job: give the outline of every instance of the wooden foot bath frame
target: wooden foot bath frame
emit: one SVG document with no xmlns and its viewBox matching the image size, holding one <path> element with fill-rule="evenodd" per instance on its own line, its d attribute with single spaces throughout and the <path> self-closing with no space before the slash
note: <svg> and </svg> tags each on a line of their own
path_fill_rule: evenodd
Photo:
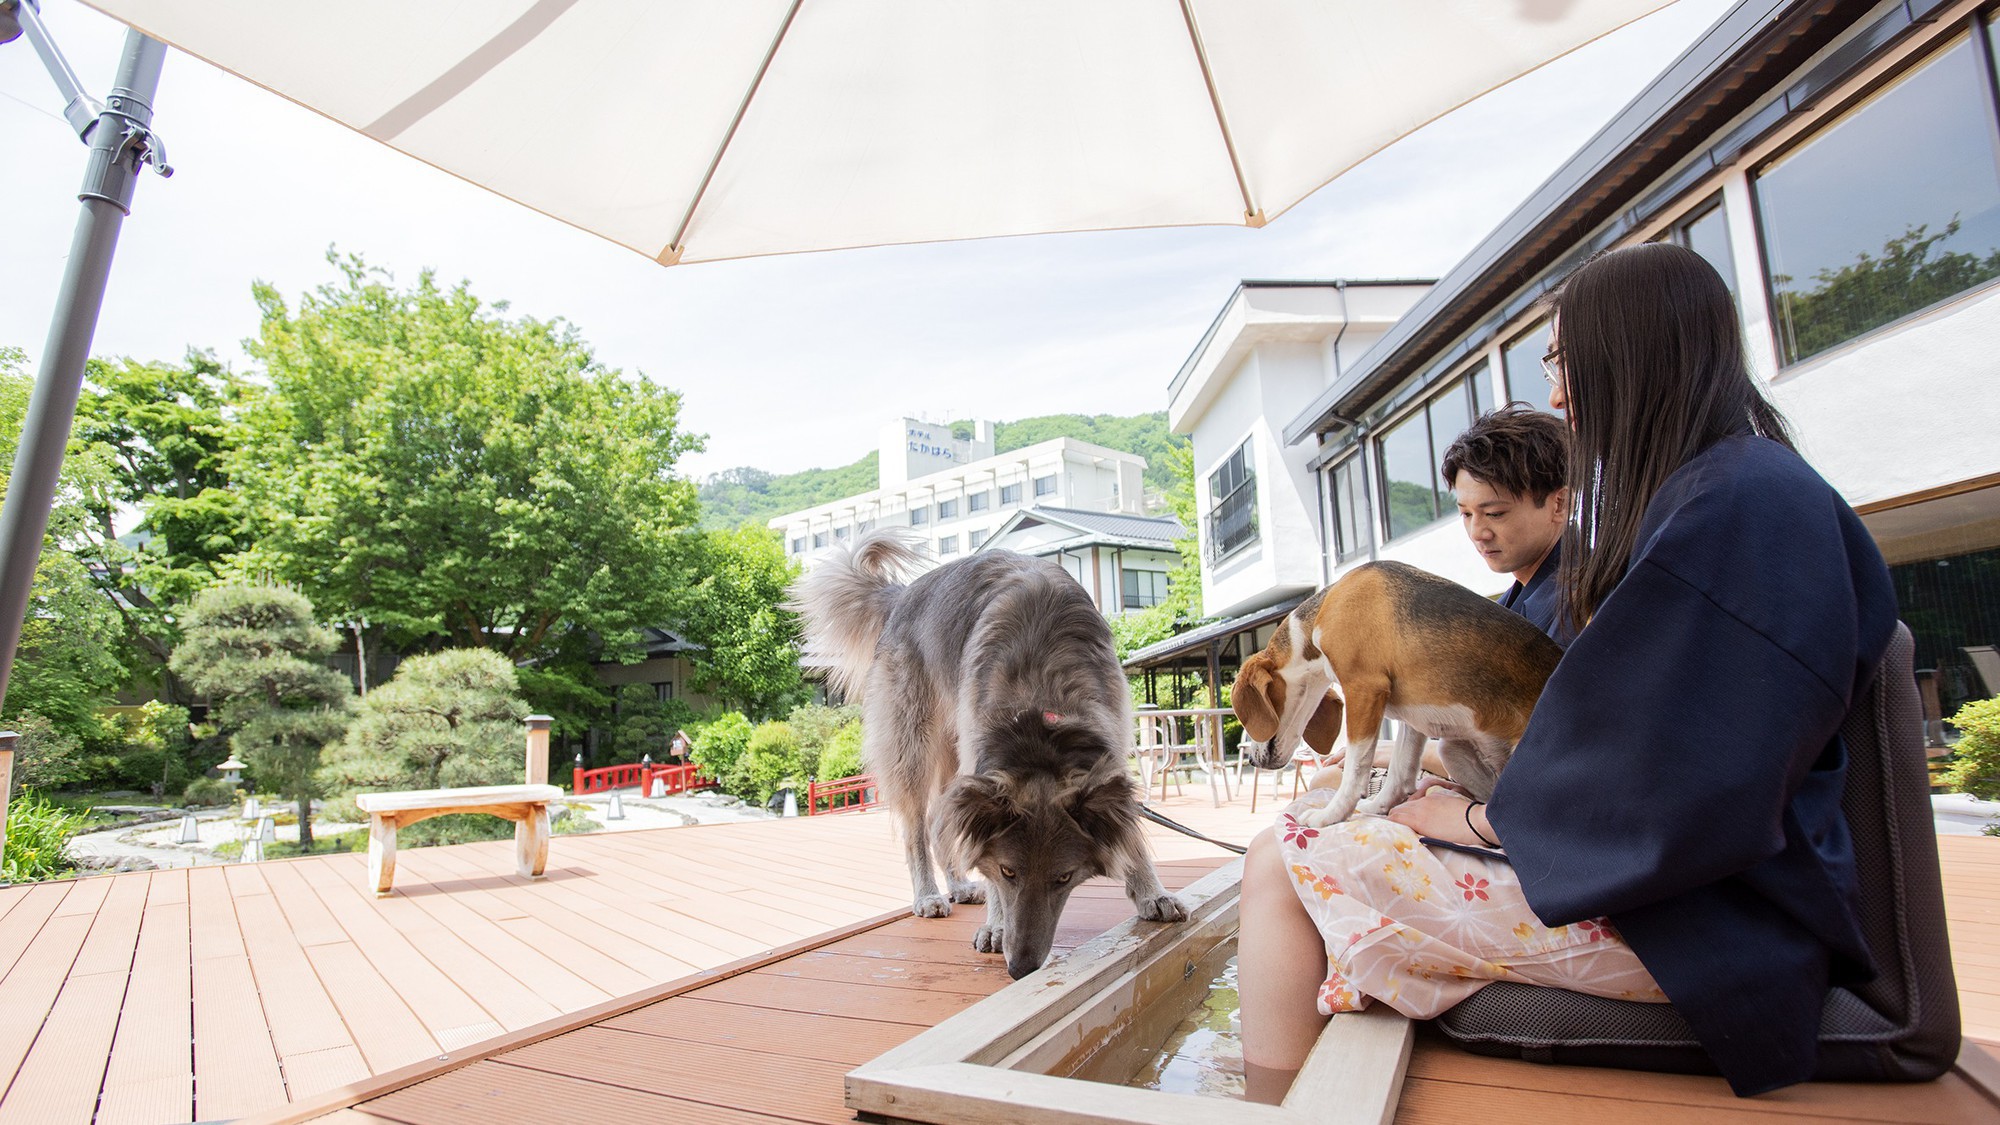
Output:
<svg viewBox="0 0 2000 1125">
<path fill-rule="evenodd" d="M 1134 1072 L 1205 993 L 1236 937 L 1241 862 L 1236 860 L 1182 891 L 1192 910 L 1188 921 L 1177 926 L 1128 920 L 1064 957 L 847 1074 L 845 1102 L 871 1120 L 976 1125 L 1102 1125 L 1121 1121 L 1153 1125 L 1385 1125 L 1393 1119 L 1412 1049 L 1413 1024 L 1384 1006 L 1331 1019 L 1282 1106 L 1111 1085 Z"/>
</svg>

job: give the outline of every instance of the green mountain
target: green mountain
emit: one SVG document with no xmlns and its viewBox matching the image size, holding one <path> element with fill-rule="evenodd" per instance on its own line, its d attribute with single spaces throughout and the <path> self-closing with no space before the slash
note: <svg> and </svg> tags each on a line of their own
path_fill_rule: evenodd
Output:
<svg viewBox="0 0 2000 1125">
<path fill-rule="evenodd" d="M 753 524 L 759 526 L 776 516 L 878 488 L 878 453 L 872 451 L 851 464 L 834 469 L 811 469 L 789 474 L 776 474 L 746 466 L 715 473 L 699 483 L 703 527 L 722 528 Z M 1164 410 L 1135 416 L 1056 414 L 999 423 L 996 429 L 996 453 L 1003 453 L 1063 436 L 1146 458 L 1145 482 L 1148 492 L 1165 491 L 1172 478 L 1165 451 L 1186 444 L 1186 437 L 1169 433 Z M 970 433 L 970 422 L 953 422 L 954 431 Z"/>
</svg>

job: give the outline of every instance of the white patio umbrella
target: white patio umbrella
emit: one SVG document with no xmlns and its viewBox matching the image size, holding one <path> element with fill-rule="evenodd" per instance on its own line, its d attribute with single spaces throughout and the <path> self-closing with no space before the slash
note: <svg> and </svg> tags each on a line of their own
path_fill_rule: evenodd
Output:
<svg viewBox="0 0 2000 1125">
<path fill-rule="evenodd" d="M 22 0 L 0 0 L 0 46 L 25 29 L 70 103 L 64 115 L 93 148 L 80 221 L 0 521 L 0 696 L 2 700 L 119 225 L 142 163 L 168 170 L 149 125 L 164 41 L 453 174 L 667 264 L 845 247 L 1103 228 L 1197 224 L 1263 224 L 1360 160 L 1452 108 L 1655 9 L 1668 0 L 611 0 L 85 0 L 134 28 L 106 104 L 90 101 Z"/>
<path fill-rule="evenodd" d="M 810 250 L 1070 230 L 1198 224 L 1263 224 L 1362 159 L 1448 110 L 1659 7 L 1660 0 L 635 0 L 87 0 L 121 21 L 455 175 L 668 264 Z"/>
</svg>

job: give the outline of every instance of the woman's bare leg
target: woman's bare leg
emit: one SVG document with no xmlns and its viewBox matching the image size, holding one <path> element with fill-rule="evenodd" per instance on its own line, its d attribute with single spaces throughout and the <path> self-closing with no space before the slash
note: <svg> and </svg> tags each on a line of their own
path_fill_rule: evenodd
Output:
<svg viewBox="0 0 2000 1125">
<path fill-rule="evenodd" d="M 1238 972 L 1241 1029 L 1247 1099 L 1276 1105 L 1282 1100 L 1327 1019 L 1317 1009 L 1317 993 L 1326 976 L 1327 960 L 1323 937 L 1295 893 L 1274 831 L 1268 828 L 1253 839 L 1246 856 L 1241 895 Z"/>
</svg>

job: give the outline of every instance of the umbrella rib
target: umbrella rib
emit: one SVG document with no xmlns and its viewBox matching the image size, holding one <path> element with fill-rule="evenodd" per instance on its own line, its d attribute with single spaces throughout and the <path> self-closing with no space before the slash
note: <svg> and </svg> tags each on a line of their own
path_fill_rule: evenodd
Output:
<svg viewBox="0 0 2000 1125">
<path fill-rule="evenodd" d="M 1259 207 L 1255 204 L 1216 84 L 1215 79 L 1193 9 L 1193 0 L 1181 0 L 1181 6 L 1192 46 L 1195 52 L 1243 203 L 1246 224 L 1253 227 L 1262 227 L 1266 220 Z"/>
<path fill-rule="evenodd" d="M 684 251 L 683 241 L 694 215 L 714 178 L 725 153 L 728 149 L 801 7 L 803 0 L 793 0 L 750 84 L 689 203 L 672 239 L 656 259 L 662 265 L 676 264 Z"/>
</svg>

